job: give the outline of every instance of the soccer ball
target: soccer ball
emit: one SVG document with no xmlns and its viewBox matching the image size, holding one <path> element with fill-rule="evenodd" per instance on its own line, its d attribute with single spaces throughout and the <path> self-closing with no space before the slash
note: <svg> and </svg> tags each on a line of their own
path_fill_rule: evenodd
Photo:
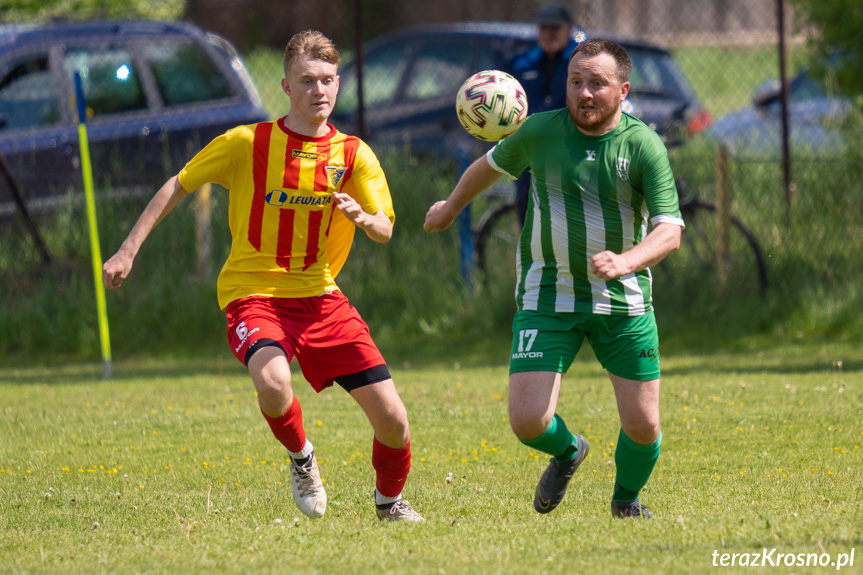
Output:
<svg viewBox="0 0 863 575">
<path fill-rule="evenodd" d="M 496 70 L 487 70 L 471 75 L 457 91 L 456 110 L 459 121 L 468 133 L 483 141 L 497 141 L 517 131 L 521 126 L 528 114 L 527 98 L 521 85 L 515 78 L 504 72 Z"/>
</svg>

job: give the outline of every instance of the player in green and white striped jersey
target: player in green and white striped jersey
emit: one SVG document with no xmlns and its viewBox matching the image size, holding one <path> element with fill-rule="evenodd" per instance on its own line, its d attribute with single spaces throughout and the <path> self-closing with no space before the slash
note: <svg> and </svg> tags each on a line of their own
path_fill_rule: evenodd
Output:
<svg viewBox="0 0 863 575">
<path fill-rule="evenodd" d="M 519 309 L 555 312 L 594 313 L 604 315 L 643 315 L 651 310 L 651 275 L 648 267 L 607 281 L 589 273 L 592 256 L 607 250 L 618 254 L 628 251 L 645 238 L 649 216 L 653 224 L 664 222 L 681 225 L 676 188 L 664 145 L 658 136 L 640 121 L 624 114 L 615 129 L 598 137 L 585 136 L 578 131 L 566 108 L 535 115 L 514 135 L 502 142 L 486 156 L 491 166 L 509 178 L 530 167 L 531 193 L 524 228 L 517 253 L 519 274 L 516 297 Z M 654 191 L 647 196 L 641 191 L 646 188 Z"/>
<path fill-rule="evenodd" d="M 470 201 L 502 175 L 514 179 L 527 169 L 531 175 L 531 197 L 517 252 L 517 312 L 513 324 L 509 407 L 511 427 L 522 443 L 553 456 L 537 487 L 533 504 L 539 513 L 548 513 L 562 501 L 571 477 L 590 450 L 584 437 L 570 432 L 556 410 L 561 381 L 586 337 L 610 377 L 617 399 L 621 428 L 615 455 L 617 474 L 611 506 L 614 516 L 647 518 L 650 514 L 637 497 L 650 476 L 660 451 L 659 376 L 658 339 L 652 304 L 652 280 L 649 268 L 679 247 L 683 225 L 674 180 L 665 148 L 657 134 L 642 122 L 621 112 L 621 103 L 628 95 L 631 61 L 620 45 L 601 38 L 579 43 L 569 60 L 566 108 L 529 116 L 522 128 L 469 167 L 448 199 L 431 206 L 424 226 L 427 231 L 444 230 Z"/>
</svg>

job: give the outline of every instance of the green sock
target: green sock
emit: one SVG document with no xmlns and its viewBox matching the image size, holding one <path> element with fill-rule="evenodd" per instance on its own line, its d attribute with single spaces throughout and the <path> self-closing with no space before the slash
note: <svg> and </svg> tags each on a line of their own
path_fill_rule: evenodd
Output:
<svg viewBox="0 0 863 575">
<path fill-rule="evenodd" d="M 573 435 L 567 428 L 561 417 L 555 414 L 546 431 L 538 437 L 532 440 L 519 440 L 524 444 L 537 450 L 548 454 L 554 456 L 557 460 L 562 462 L 571 460 L 575 456 L 577 449 L 576 439 Z"/>
<path fill-rule="evenodd" d="M 619 436 L 618 443 L 615 453 L 615 460 L 617 469 L 615 487 L 613 496 L 614 500 L 626 503 L 636 500 L 639 492 L 647 482 L 652 472 L 660 453 L 660 446 L 662 439 L 661 431 L 657 440 L 647 446 L 633 442 L 621 429 Z"/>
</svg>

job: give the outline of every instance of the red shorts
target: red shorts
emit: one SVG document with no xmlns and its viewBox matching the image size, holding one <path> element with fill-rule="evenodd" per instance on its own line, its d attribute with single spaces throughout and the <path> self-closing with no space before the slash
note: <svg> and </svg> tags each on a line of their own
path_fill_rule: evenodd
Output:
<svg viewBox="0 0 863 575">
<path fill-rule="evenodd" d="M 335 378 L 361 372 L 377 366 L 385 365 L 385 361 L 372 339 L 367 325 L 343 293 L 336 291 L 322 296 L 303 298 L 283 298 L 252 296 L 231 302 L 226 309 L 228 340 L 232 351 L 239 361 L 245 365 L 247 352 L 259 340 L 268 339 L 278 343 L 291 361 L 296 357 L 305 378 L 317 392 L 332 385 Z"/>
</svg>

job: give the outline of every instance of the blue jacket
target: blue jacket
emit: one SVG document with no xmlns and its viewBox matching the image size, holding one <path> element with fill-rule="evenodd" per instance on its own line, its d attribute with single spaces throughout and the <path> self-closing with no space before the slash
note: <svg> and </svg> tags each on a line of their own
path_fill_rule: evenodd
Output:
<svg viewBox="0 0 863 575">
<path fill-rule="evenodd" d="M 528 102 L 528 113 L 532 114 L 565 107 L 566 103 L 566 82 L 569 57 L 578 43 L 574 40 L 570 40 L 553 67 L 550 83 L 547 77 L 547 66 L 542 65 L 547 61 L 541 48 L 537 45 L 526 52 L 514 58 L 510 63 L 508 72 L 520 82 L 525 91 Z"/>
</svg>

